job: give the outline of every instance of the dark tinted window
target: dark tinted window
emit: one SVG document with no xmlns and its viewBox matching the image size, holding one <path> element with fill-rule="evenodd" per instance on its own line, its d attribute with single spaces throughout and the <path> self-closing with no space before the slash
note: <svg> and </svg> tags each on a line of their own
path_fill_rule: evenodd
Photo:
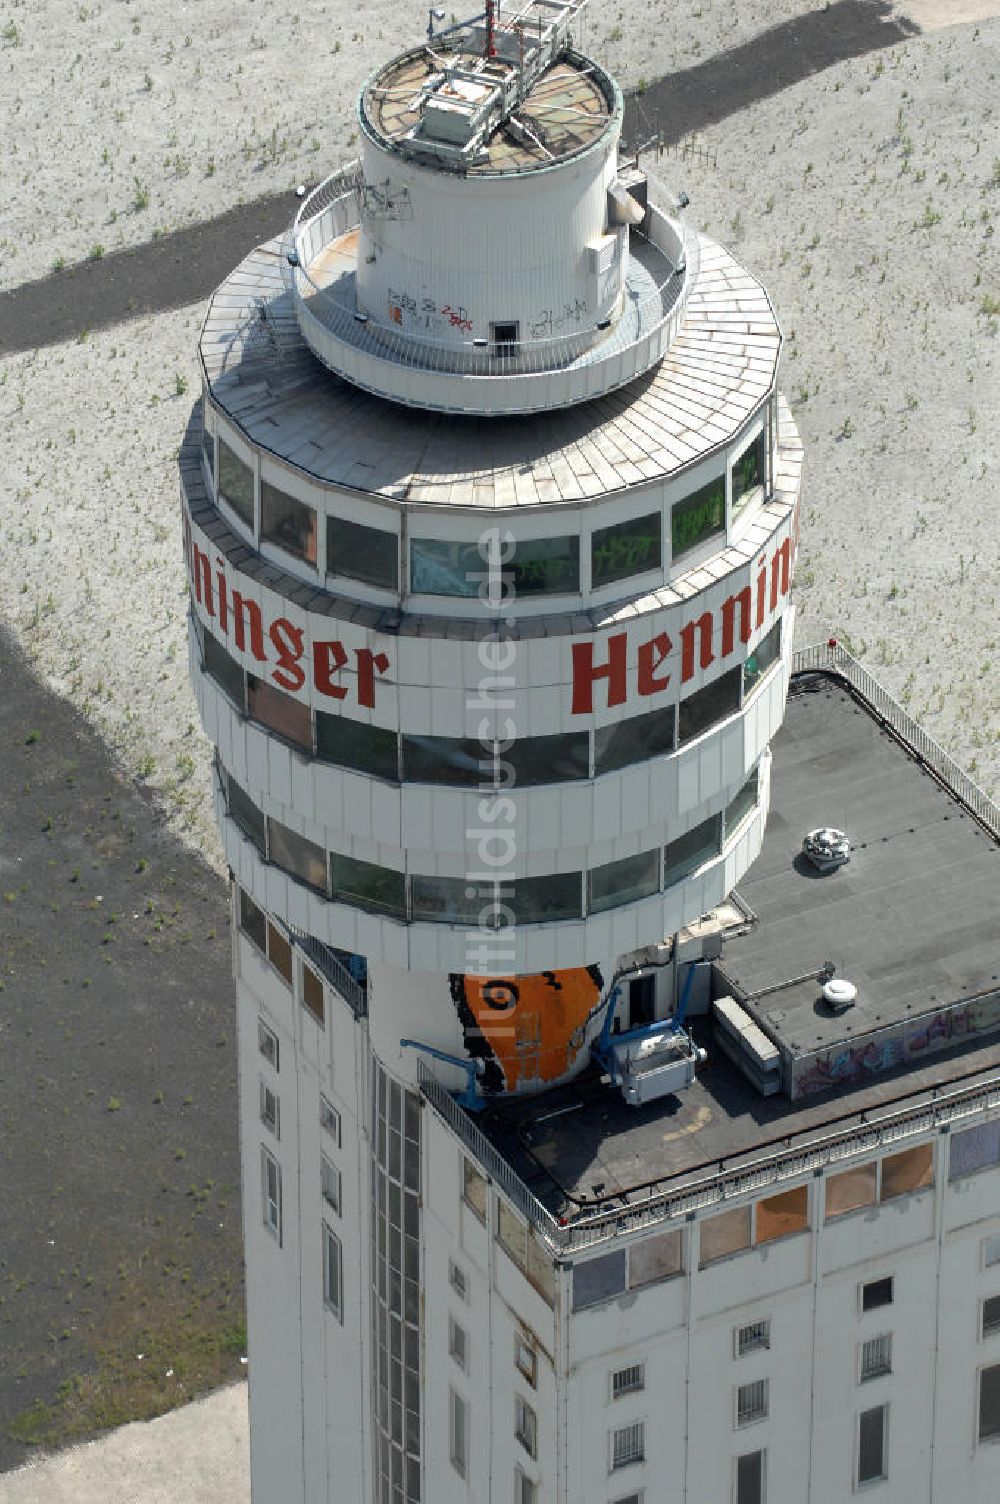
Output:
<svg viewBox="0 0 1000 1504">
<path fill-rule="evenodd" d="M 512 570 L 516 594 L 521 595 L 575 593 L 579 591 L 579 538 L 574 536 L 537 540 L 530 540 L 519 542 L 508 567 Z"/>
<path fill-rule="evenodd" d="M 1000 1295 L 988 1297 L 984 1300 L 982 1310 L 982 1335 L 986 1336 L 1000 1328 Z"/>
<path fill-rule="evenodd" d="M 980 1377 L 978 1437 L 980 1441 L 1000 1436 L 1000 1365 L 994 1365 L 982 1370 Z"/>
<path fill-rule="evenodd" d="M 742 821 L 757 804 L 758 788 L 758 776 L 756 768 L 739 792 L 726 808 L 725 815 L 725 830 L 727 840 Z"/>
<path fill-rule="evenodd" d="M 737 1457 L 736 1504 L 764 1504 L 764 1453 L 759 1451 Z"/>
<path fill-rule="evenodd" d="M 714 815 L 665 847 L 665 882 L 667 886 L 680 880 L 719 852 L 721 845 L 721 815 Z"/>
<path fill-rule="evenodd" d="M 261 538 L 297 557 L 315 565 L 317 560 L 317 517 L 314 509 L 262 479 L 261 486 Z"/>
<path fill-rule="evenodd" d="M 890 1276 L 864 1284 L 862 1294 L 862 1311 L 868 1311 L 893 1303 L 893 1278 Z"/>
<path fill-rule="evenodd" d="M 513 770 L 515 786 L 526 786 L 589 778 L 589 735 L 585 732 L 519 739 L 499 757 Z M 510 781 L 510 771 L 502 768 L 501 785 Z"/>
<path fill-rule="evenodd" d="M 860 1484 L 884 1477 L 885 1406 L 878 1406 L 861 1413 L 859 1421 L 859 1442 L 858 1483 Z"/>
<path fill-rule="evenodd" d="M 659 890 L 660 870 L 660 852 L 656 850 L 603 865 L 590 870 L 588 874 L 588 912 L 599 912 L 652 895 Z"/>
<path fill-rule="evenodd" d="M 254 525 L 254 478 L 252 468 L 243 461 L 220 438 L 218 446 L 218 490 L 220 498 L 226 501 L 251 530 Z"/>
<path fill-rule="evenodd" d="M 600 1303 L 624 1291 L 626 1272 L 626 1255 L 624 1250 L 573 1265 L 572 1298 L 574 1310 L 580 1310 Z"/>
<path fill-rule="evenodd" d="M 670 706 L 597 729 L 594 736 L 595 776 L 600 774 L 671 752 L 674 746 L 675 708 Z"/>
<path fill-rule="evenodd" d="M 311 711 L 308 706 L 251 675 L 247 675 L 249 716 L 304 749 L 311 750 L 312 744 Z"/>
<path fill-rule="evenodd" d="M 389 590 L 398 590 L 398 540 L 395 533 L 331 516 L 327 521 L 327 571 Z"/>
<path fill-rule="evenodd" d="M 581 917 L 582 903 L 581 873 L 576 872 L 515 880 L 514 897 L 506 901 L 515 912 L 518 923 L 542 922 Z"/>
<path fill-rule="evenodd" d="M 403 775 L 405 781 L 476 787 L 480 785 L 491 786 L 493 779 L 493 755 L 482 742 L 472 739 L 457 739 L 429 736 L 403 736 Z"/>
<path fill-rule="evenodd" d="M 209 475 L 214 483 L 215 459 L 215 443 L 214 434 L 205 426 L 202 436 L 202 444 L 204 459 Z"/>
<path fill-rule="evenodd" d="M 411 543 L 410 589 L 413 593 L 470 597 L 475 597 L 489 577 L 489 565 L 475 542 L 415 538 Z M 519 542 L 509 558 L 501 564 L 502 572 L 509 574 L 517 595 L 531 595 L 577 592 L 579 588 L 579 538 L 572 536 Z"/>
<path fill-rule="evenodd" d="M 265 819 L 262 812 L 256 807 L 238 784 L 230 777 L 228 781 L 228 811 L 230 816 L 263 856 L 265 852 Z"/>
<path fill-rule="evenodd" d="M 367 909 L 405 918 L 405 878 L 402 872 L 334 853 L 330 859 L 333 896 L 345 902 Z"/>
<path fill-rule="evenodd" d="M 741 669 L 736 667 L 680 702 L 678 736 L 680 744 L 693 740 L 709 728 L 725 719 L 740 708 Z"/>
<path fill-rule="evenodd" d="M 748 694 L 779 658 L 781 638 L 781 624 L 779 620 L 760 642 L 744 663 L 743 671 L 744 693 Z"/>
<path fill-rule="evenodd" d="M 725 531 L 725 476 L 720 475 L 690 495 L 673 505 L 671 516 L 672 551 L 675 559 L 713 535 Z"/>
<path fill-rule="evenodd" d="M 261 952 L 266 954 L 266 919 L 263 911 L 256 906 L 244 890 L 239 889 L 239 925 Z"/>
<path fill-rule="evenodd" d="M 661 516 L 659 512 L 595 531 L 592 536 L 591 551 L 591 579 L 594 588 L 655 569 L 660 569 L 662 560 L 661 534 L 663 529 Z"/>
<path fill-rule="evenodd" d="M 316 712 L 316 744 L 317 756 L 324 760 L 392 781 L 398 781 L 397 748 L 397 733 L 345 717 Z"/>
<path fill-rule="evenodd" d="M 270 860 L 287 872 L 318 891 L 325 892 L 327 884 L 326 854 L 323 848 L 273 819 L 268 819 L 269 853 Z"/>
<path fill-rule="evenodd" d="M 243 712 L 245 708 L 244 671 L 240 666 L 209 632 L 205 631 L 203 635 L 204 645 L 204 667 L 231 701 Z"/>
<path fill-rule="evenodd" d="M 465 879 L 413 875 L 411 879 L 411 919 L 429 922 L 477 925 L 483 902 L 478 896 L 478 889 Z M 472 898 L 466 895 L 471 888 Z"/>
<path fill-rule="evenodd" d="M 766 472 L 765 437 L 763 430 L 742 452 L 734 462 L 732 468 L 732 515 L 734 520 L 764 485 Z"/>
</svg>

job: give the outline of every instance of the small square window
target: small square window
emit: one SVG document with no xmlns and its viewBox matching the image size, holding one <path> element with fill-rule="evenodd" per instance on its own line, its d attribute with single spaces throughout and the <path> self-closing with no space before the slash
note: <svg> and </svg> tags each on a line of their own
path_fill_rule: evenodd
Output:
<svg viewBox="0 0 1000 1504">
<path fill-rule="evenodd" d="M 454 1262 L 450 1260 L 449 1269 L 449 1281 L 452 1289 L 463 1301 L 467 1301 L 468 1295 L 467 1277 L 462 1269 Z"/>
<path fill-rule="evenodd" d="M 537 1350 L 519 1334 L 515 1334 L 515 1366 L 520 1373 L 532 1387 L 536 1387 L 537 1381 Z"/>
<path fill-rule="evenodd" d="M 892 1334 L 883 1334 L 864 1341 L 861 1348 L 860 1381 L 863 1382 L 892 1373 Z"/>
<path fill-rule="evenodd" d="M 262 1019 L 258 1019 L 258 1041 L 260 1053 L 276 1072 L 279 1070 L 279 1042 L 277 1036 Z"/>
<path fill-rule="evenodd" d="M 628 1366 L 615 1371 L 611 1374 L 611 1388 L 612 1400 L 617 1400 L 634 1393 L 641 1392 L 645 1387 L 645 1365 L 641 1363 Z"/>
<path fill-rule="evenodd" d="M 735 1356 L 739 1358 L 757 1350 L 769 1350 L 771 1343 L 771 1319 L 763 1319 L 738 1328 L 735 1332 Z"/>
<path fill-rule="evenodd" d="M 320 1125 L 330 1136 L 335 1146 L 340 1147 L 341 1139 L 341 1119 L 338 1111 L 321 1093 L 320 1100 Z"/>
<path fill-rule="evenodd" d="M 280 1107 L 278 1095 L 262 1078 L 260 1084 L 260 1117 L 263 1124 L 273 1133 L 276 1138 L 280 1138 Z"/>
<path fill-rule="evenodd" d="M 490 327 L 493 355 L 508 357 L 516 354 L 519 340 L 519 323 L 515 321 L 491 323 Z"/>
<path fill-rule="evenodd" d="M 742 1427 L 766 1419 L 769 1411 L 769 1381 L 765 1379 L 758 1379 L 742 1385 L 737 1388 L 736 1425 Z"/>
<path fill-rule="evenodd" d="M 463 1371 L 467 1369 L 468 1342 L 466 1330 L 453 1317 L 449 1315 L 449 1355 Z"/>
<path fill-rule="evenodd" d="M 894 1292 L 894 1283 L 892 1275 L 864 1284 L 861 1288 L 861 1310 L 865 1312 L 892 1304 Z"/>
<path fill-rule="evenodd" d="M 611 1434 L 611 1470 L 614 1471 L 644 1461 L 644 1422 L 640 1421 L 615 1429 Z"/>
<path fill-rule="evenodd" d="M 281 1172 L 278 1162 L 266 1147 L 261 1146 L 262 1210 L 264 1224 L 281 1244 L 282 1228 Z"/>
<path fill-rule="evenodd" d="M 311 1014 L 320 1027 L 324 1027 L 325 1020 L 324 997 L 324 991 L 322 981 L 311 968 L 303 965 L 302 970 L 302 1003 Z"/>
<path fill-rule="evenodd" d="M 537 1417 L 531 1406 L 520 1396 L 515 1396 L 515 1437 L 531 1458 L 537 1458 Z"/>
<path fill-rule="evenodd" d="M 343 1321 L 343 1301 L 342 1246 L 336 1234 L 324 1222 L 323 1226 L 324 1246 L 324 1302 L 339 1320 Z"/>
<path fill-rule="evenodd" d="M 321 1189 L 323 1197 L 339 1216 L 341 1213 L 341 1172 L 326 1156 L 321 1154 Z"/>
<path fill-rule="evenodd" d="M 1000 1295 L 985 1298 L 982 1304 L 981 1333 L 984 1338 L 1000 1329 Z"/>
</svg>

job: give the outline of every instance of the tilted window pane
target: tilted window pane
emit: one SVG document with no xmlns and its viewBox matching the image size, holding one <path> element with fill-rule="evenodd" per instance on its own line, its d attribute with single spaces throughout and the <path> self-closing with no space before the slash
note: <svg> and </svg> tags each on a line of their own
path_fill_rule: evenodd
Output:
<svg viewBox="0 0 1000 1504">
<path fill-rule="evenodd" d="M 950 1137 L 950 1165 L 949 1178 L 953 1180 L 1000 1163 L 1000 1120 L 958 1132 L 952 1133 Z"/>
<path fill-rule="evenodd" d="M 528 1230 L 526 1225 L 508 1206 L 502 1198 L 497 1199 L 497 1239 L 522 1270 L 527 1268 L 527 1244 Z"/>
<path fill-rule="evenodd" d="M 882 1160 L 881 1200 L 885 1201 L 932 1185 L 934 1176 L 933 1163 L 933 1145 L 923 1144 L 902 1152 L 888 1156 Z"/>
<path fill-rule="evenodd" d="M 236 782 L 229 776 L 228 781 L 228 811 L 230 816 L 263 856 L 265 850 L 265 817 Z"/>
<path fill-rule="evenodd" d="M 544 922 L 582 917 L 582 893 L 581 872 L 520 879 L 515 881 L 513 897 L 505 900 L 514 911 L 518 923 Z"/>
<path fill-rule="evenodd" d="M 592 536 L 591 549 L 592 584 L 594 588 L 655 569 L 660 570 L 662 561 L 662 516 L 657 512 L 603 529 L 595 530 Z"/>
<path fill-rule="evenodd" d="M 292 952 L 290 944 L 273 923 L 268 922 L 267 929 L 267 955 L 273 966 L 289 987 L 293 986 L 293 969 Z"/>
<path fill-rule="evenodd" d="M 748 695 L 751 691 L 780 657 L 781 633 L 781 623 L 779 620 L 759 643 L 745 661 L 743 668 L 744 695 Z"/>
<path fill-rule="evenodd" d="M 349 521 L 343 518 L 329 517 L 327 521 L 327 572 L 393 591 L 398 589 L 399 580 L 398 561 L 399 544 L 396 533 Z"/>
<path fill-rule="evenodd" d="M 680 702 L 678 740 L 681 745 L 694 739 L 711 727 L 723 721 L 739 709 L 741 689 L 741 669 L 736 667 Z"/>
<path fill-rule="evenodd" d="M 529 1228 L 527 1248 L 527 1276 L 544 1300 L 550 1305 L 555 1305 L 555 1270 L 551 1254 Z"/>
<path fill-rule="evenodd" d="M 755 769 L 739 792 L 726 808 L 725 815 L 725 834 L 727 841 L 758 803 L 758 773 Z"/>
<path fill-rule="evenodd" d="M 766 476 L 766 432 L 762 430 L 747 446 L 733 463 L 732 470 L 732 516 L 734 521 L 749 503 L 761 496 Z"/>
<path fill-rule="evenodd" d="M 514 786 L 529 786 L 589 778 L 589 736 L 585 731 L 559 735 L 519 738 L 506 751 L 499 754 L 501 784 L 506 785 L 513 778 Z"/>
<path fill-rule="evenodd" d="M 249 716 L 306 750 L 311 750 L 312 742 L 311 712 L 309 707 L 252 675 L 247 675 Z"/>
<path fill-rule="evenodd" d="M 829 1177 L 825 1186 L 825 1215 L 828 1220 L 860 1208 L 873 1205 L 876 1199 L 877 1163 L 871 1162 Z"/>
<path fill-rule="evenodd" d="M 980 1441 L 1000 1436 L 1000 1365 L 994 1365 L 982 1370 L 980 1378 L 978 1436 Z"/>
<path fill-rule="evenodd" d="M 225 442 L 220 439 L 218 445 L 218 491 L 220 499 L 225 500 L 247 526 L 252 529 L 254 525 L 254 474 L 252 468 L 239 458 Z"/>
<path fill-rule="evenodd" d="M 411 918 L 416 921 L 476 925 L 484 902 L 478 896 L 478 889 L 463 878 L 438 877 L 413 874 L 411 878 Z M 471 887 L 472 897 L 466 895 Z"/>
<path fill-rule="evenodd" d="M 572 1265 L 572 1302 L 575 1311 L 599 1304 L 623 1292 L 626 1286 L 626 1254 L 624 1250 L 615 1252 Z"/>
<path fill-rule="evenodd" d="M 398 781 L 397 733 L 343 716 L 332 715 L 317 711 L 316 716 L 316 751 L 320 759 L 391 781 Z"/>
<path fill-rule="evenodd" d="M 293 831 L 279 822 L 269 818 L 268 823 L 270 860 L 290 874 L 315 889 L 325 893 L 327 884 L 326 854 L 323 848 Z"/>
<path fill-rule="evenodd" d="M 629 1287 L 634 1288 L 658 1282 L 683 1272 L 683 1234 L 679 1228 L 664 1233 L 648 1236 L 631 1248 L 629 1258 Z"/>
<path fill-rule="evenodd" d="M 675 559 L 713 535 L 725 532 L 725 475 L 720 475 L 687 497 L 673 505 L 671 516 L 672 551 Z"/>
<path fill-rule="evenodd" d="M 298 558 L 315 565 L 317 558 L 317 516 L 313 508 L 267 482 L 261 481 L 261 539 L 271 543 Z"/>
<path fill-rule="evenodd" d="M 226 695 L 241 712 L 245 712 L 245 678 L 243 669 L 209 632 L 205 630 L 203 634 L 204 650 L 204 668 Z"/>
<path fill-rule="evenodd" d="M 325 1018 L 325 1007 L 323 983 L 317 974 L 308 967 L 303 965 L 302 974 L 302 1003 L 312 1015 L 320 1026 L 324 1026 Z"/>
<path fill-rule="evenodd" d="M 403 777 L 405 782 L 423 782 L 453 786 L 492 787 L 494 779 L 494 765 L 492 745 L 475 739 L 463 739 L 429 736 L 404 735 L 402 740 L 403 762 Z"/>
<path fill-rule="evenodd" d="M 467 597 L 475 597 L 488 582 L 490 570 L 477 542 L 436 539 L 412 539 L 410 549 L 410 588 L 413 593 Z M 503 573 L 508 574 L 517 596 L 577 592 L 579 588 L 579 538 L 574 536 L 519 541 L 510 557 L 501 566 Z"/>
<path fill-rule="evenodd" d="M 202 437 L 202 446 L 205 463 L 210 477 L 214 486 L 215 456 L 215 442 L 214 435 L 208 428 L 204 426 Z"/>
<path fill-rule="evenodd" d="M 801 1186 L 758 1201 L 756 1208 L 756 1244 L 762 1244 L 807 1229 L 809 1225 L 808 1187 Z"/>
<path fill-rule="evenodd" d="M 253 942 L 262 953 L 266 953 L 266 919 L 264 913 L 252 900 L 244 890 L 239 889 L 239 927 Z"/>
<path fill-rule="evenodd" d="M 665 882 L 667 886 L 679 881 L 721 851 L 722 815 L 713 815 L 665 847 Z"/>
<path fill-rule="evenodd" d="M 330 859 L 333 897 L 342 901 L 379 912 L 405 918 L 405 878 L 402 872 L 334 853 Z"/>
<path fill-rule="evenodd" d="M 675 744 L 675 708 L 670 706 L 600 728 L 595 731 L 595 776 L 672 752 Z"/>
<path fill-rule="evenodd" d="M 588 912 L 597 913 L 650 896 L 659 891 L 660 869 L 660 852 L 655 850 L 593 868 L 588 873 Z"/>
<path fill-rule="evenodd" d="M 735 1208 L 704 1219 L 700 1225 L 700 1264 L 703 1266 L 713 1261 L 749 1247 L 751 1227 L 751 1207 L 745 1206 Z"/>
</svg>

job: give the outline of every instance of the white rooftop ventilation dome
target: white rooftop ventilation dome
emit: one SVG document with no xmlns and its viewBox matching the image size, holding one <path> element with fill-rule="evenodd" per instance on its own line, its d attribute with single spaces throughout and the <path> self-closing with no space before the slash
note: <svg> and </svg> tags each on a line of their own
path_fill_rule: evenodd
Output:
<svg viewBox="0 0 1000 1504">
<path fill-rule="evenodd" d="M 610 74 L 569 46 L 569 26 L 580 6 L 546 0 L 497 19 L 489 30 L 475 20 L 455 27 L 384 65 L 365 85 L 357 102 L 363 155 L 347 175 L 319 186 L 301 208 L 289 245 L 292 284 L 302 334 L 322 361 L 354 384 L 411 405 L 458 412 L 511 413 L 559 407 L 602 394 L 632 381 L 665 355 L 686 301 L 688 259 L 697 260 L 696 240 L 620 176 L 617 151 L 622 122 L 622 96 Z"/>
</svg>

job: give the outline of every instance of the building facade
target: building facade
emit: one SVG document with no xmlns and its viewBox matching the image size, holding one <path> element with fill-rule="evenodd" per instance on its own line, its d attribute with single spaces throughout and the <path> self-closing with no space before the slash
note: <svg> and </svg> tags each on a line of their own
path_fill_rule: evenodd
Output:
<svg viewBox="0 0 1000 1504">
<path fill-rule="evenodd" d="M 574 5 L 546 4 L 453 27 L 379 70 L 359 97 L 362 159 L 309 196 L 285 239 L 256 249 L 215 294 L 201 339 L 204 389 L 180 457 L 192 681 L 215 758 L 216 810 L 233 881 L 248 1302 L 252 1477 L 254 1502 L 649 1504 L 663 1500 L 837 1500 L 887 1477 L 886 1498 L 994 1498 L 1000 1474 L 981 1416 L 1000 1408 L 989 1302 L 1000 1273 L 990 1094 L 965 1086 L 878 1129 L 831 1127 L 840 1107 L 785 1125 L 780 1145 L 740 1118 L 751 1083 L 787 1101 L 816 1088 L 799 1048 L 725 972 L 727 946 L 758 924 L 734 893 L 761 855 L 771 799 L 772 750 L 790 683 L 801 448 L 777 383 L 780 332 L 763 287 L 727 253 L 655 201 L 639 164 L 620 160 L 621 96 L 611 77 L 571 47 Z M 699 1078 L 726 1051 L 732 1094 Z M 709 1152 L 719 1119 L 736 1123 L 724 1153 Z M 990 1008 L 962 1027 L 990 1036 Z M 723 1043 L 720 1001 L 737 1034 Z"/>
</svg>

